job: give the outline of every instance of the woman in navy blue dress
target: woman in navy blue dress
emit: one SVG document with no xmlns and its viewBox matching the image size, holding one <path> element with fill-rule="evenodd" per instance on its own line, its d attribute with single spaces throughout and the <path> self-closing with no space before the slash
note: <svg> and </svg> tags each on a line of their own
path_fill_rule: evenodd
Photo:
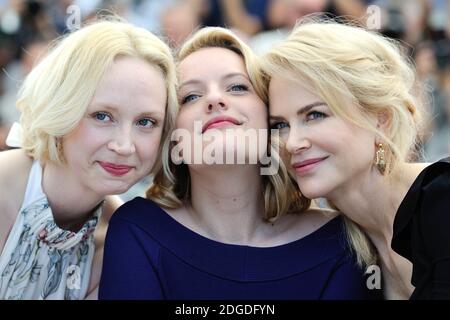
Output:
<svg viewBox="0 0 450 320">
<path fill-rule="evenodd" d="M 166 145 L 164 168 L 155 176 L 154 183 L 147 193 L 147 199 L 137 198 L 123 205 L 114 215 L 109 226 L 106 243 L 103 270 L 99 295 L 100 299 L 366 299 L 378 296 L 377 290 L 370 291 L 367 286 L 362 265 L 370 263 L 372 256 L 353 256 L 342 217 L 335 212 L 308 208 L 311 203 L 295 191 L 285 168 L 277 158 L 276 138 L 268 143 L 267 131 L 268 125 L 267 93 L 257 59 L 246 45 L 228 30 L 220 28 L 206 28 L 197 32 L 182 48 L 178 56 L 179 92 L 180 107 L 173 136 L 176 143 Z M 267 134 L 259 136 L 245 147 L 245 139 L 252 140 L 251 132 Z M 266 157 L 267 149 L 271 151 L 271 158 Z"/>
</svg>

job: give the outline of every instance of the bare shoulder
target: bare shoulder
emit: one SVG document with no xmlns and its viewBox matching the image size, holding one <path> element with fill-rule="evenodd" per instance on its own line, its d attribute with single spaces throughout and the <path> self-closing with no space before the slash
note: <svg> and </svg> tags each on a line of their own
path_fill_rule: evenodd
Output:
<svg viewBox="0 0 450 320">
<path fill-rule="evenodd" d="M 407 176 L 406 177 L 410 179 L 414 179 L 427 168 L 433 164 L 434 163 L 408 163 L 404 165 L 398 171 L 398 175 L 400 175 L 403 177 Z"/>
<path fill-rule="evenodd" d="M 113 214 L 120 206 L 124 204 L 124 202 L 119 196 L 115 195 L 110 195 L 105 198 L 105 200 L 104 205 L 102 211 L 101 219 L 108 223 L 110 219 Z"/>
<path fill-rule="evenodd" d="M 16 204 L 16 206 L 21 204 L 25 191 L 30 169 L 33 161 L 23 150 L 17 149 L 19 150 L 12 150 L 0 152 L 0 201 L 3 209 L 5 204 Z"/>
<path fill-rule="evenodd" d="M 0 225 L 0 251 L 2 250 L 7 237 L 20 209 L 23 200 L 29 173 L 33 160 L 25 154 L 24 150 L 10 150 L 0 152 L 0 220 L 2 222 Z"/>
<path fill-rule="evenodd" d="M 33 162 L 33 159 L 28 156 L 22 149 L 16 149 L 14 150 L 9 150 L 0 152 L 0 179 L 4 180 L 5 179 L 17 180 L 19 178 L 23 177 L 27 178 L 30 169 Z"/>
</svg>

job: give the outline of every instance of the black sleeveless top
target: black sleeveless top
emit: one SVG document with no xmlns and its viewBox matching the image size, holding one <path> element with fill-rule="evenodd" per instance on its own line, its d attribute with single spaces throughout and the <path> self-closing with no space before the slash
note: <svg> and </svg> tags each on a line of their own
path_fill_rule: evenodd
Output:
<svg viewBox="0 0 450 320">
<path fill-rule="evenodd" d="M 450 157 L 432 164 L 423 170 L 413 183 L 402 202 L 395 217 L 393 239 L 391 245 L 394 251 L 411 261 L 413 265 L 413 270 L 411 283 L 416 287 L 410 299 L 450 299 Z"/>
</svg>

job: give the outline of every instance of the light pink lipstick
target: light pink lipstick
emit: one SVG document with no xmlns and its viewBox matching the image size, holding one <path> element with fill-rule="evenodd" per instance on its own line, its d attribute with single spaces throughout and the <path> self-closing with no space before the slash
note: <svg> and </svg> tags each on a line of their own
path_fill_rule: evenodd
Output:
<svg viewBox="0 0 450 320">
<path fill-rule="evenodd" d="M 292 166 L 295 170 L 297 174 L 302 175 L 304 175 L 308 173 L 318 166 L 321 162 L 327 158 L 328 157 L 322 157 L 320 158 L 313 158 L 292 164 Z"/>
<path fill-rule="evenodd" d="M 232 117 L 226 116 L 219 116 L 214 118 L 213 118 L 207 122 L 205 124 L 202 129 L 202 133 L 209 129 L 215 128 L 219 128 L 231 125 L 240 125 L 241 123 L 236 119 Z"/>
</svg>

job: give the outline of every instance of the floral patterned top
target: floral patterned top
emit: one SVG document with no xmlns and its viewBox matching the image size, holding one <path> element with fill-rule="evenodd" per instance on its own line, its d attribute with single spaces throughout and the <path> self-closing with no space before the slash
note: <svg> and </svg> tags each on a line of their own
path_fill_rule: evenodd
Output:
<svg viewBox="0 0 450 320">
<path fill-rule="evenodd" d="M 68 299 L 75 300 L 85 298 L 89 284 L 92 262 L 95 250 L 93 233 L 101 212 L 101 206 L 98 207 L 90 220 L 86 222 L 78 232 L 63 230 L 56 225 L 50 206 L 41 186 L 42 176 L 42 168 L 37 160 L 32 164 L 23 204 L 0 257 L 0 299 Z"/>
</svg>

